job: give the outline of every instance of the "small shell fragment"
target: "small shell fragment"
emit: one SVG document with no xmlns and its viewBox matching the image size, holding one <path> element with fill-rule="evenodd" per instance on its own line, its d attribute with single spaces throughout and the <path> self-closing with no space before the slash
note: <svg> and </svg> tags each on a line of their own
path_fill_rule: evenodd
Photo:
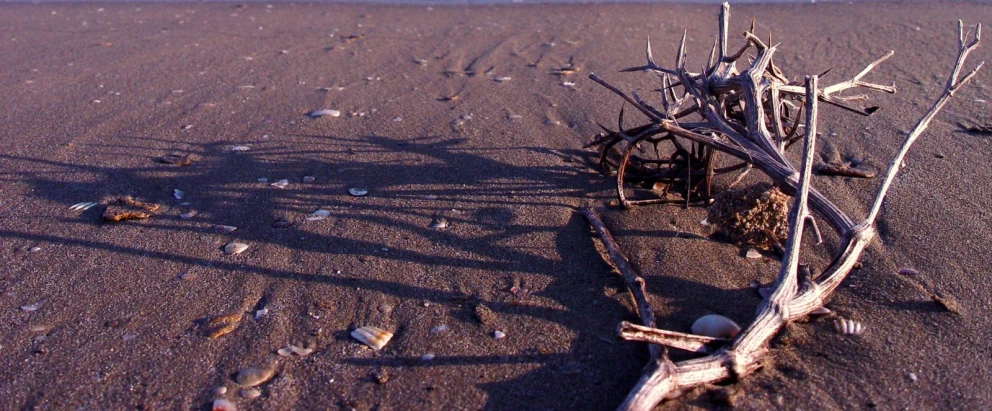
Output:
<svg viewBox="0 0 992 411">
<path fill-rule="evenodd" d="M 197 212 L 194 210 L 192 210 L 179 214 L 180 219 L 190 219 L 197 215 Z"/>
<path fill-rule="evenodd" d="M 256 311 L 254 316 L 255 320 L 260 319 L 268 314 L 269 310 L 267 308 L 263 308 Z"/>
<path fill-rule="evenodd" d="M 326 116 L 333 117 L 338 117 L 342 114 L 339 110 L 327 109 L 322 110 L 316 110 L 309 113 L 308 112 L 308 116 L 312 118 L 317 118 Z"/>
<path fill-rule="evenodd" d="M 866 327 L 861 323 L 850 319 L 839 318 L 834 320 L 833 325 L 834 331 L 841 334 L 852 335 L 857 335 L 863 333 Z"/>
<path fill-rule="evenodd" d="M 355 196 L 364 196 L 368 194 L 368 190 L 361 188 L 349 188 L 348 191 L 350 195 Z"/>
<path fill-rule="evenodd" d="M 253 388 L 248 389 L 244 389 L 240 390 L 239 394 L 242 398 L 251 400 L 257 398 L 262 395 L 260 390 Z"/>
<path fill-rule="evenodd" d="M 498 331 L 494 331 L 494 339 L 496 339 L 498 340 L 506 337 L 506 335 L 504 332 L 497 330 Z"/>
<path fill-rule="evenodd" d="M 185 194 L 182 190 L 176 189 L 174 189 L 173 194 L 174 198 L 178 199 L 182 199 L 185 195 Z"/>
<path fill-rule="evenodd" d="M 312 213 L 312 215 L 307 217 L 306 218 L 307 221 L 317 221 L 325 219 L 331 215 L 330 211 L 321 209 Z"/>
<path fill-rule="evenodd" d="M 898 270 L 898 274 L 903 275 L 905 275 L 914 276 L 919 274 L 919 271 L 912 268 L 901 268 Z"/>
<path fill-rule="evenodd" d="M 28 305 L 22 306 L 20 308 L 24 311 L 32 312 L 38 310 L 40 307 L 39 303 L 36 303 Z"/>
<path fill-rule="evenodd" d="M 315 177 L 313 176 L 304 176 L 301 180 L 305 183 L 310 183 L 315 181 Z"/>
<path fill-rule="evenodd" d="M 230 150 L 233 151 L 246 151 L 250 150 L 250 147 L 245 145 L 237 145 L 230 147 Z"/>
<path fill-rule="evenodd" d="M 261 178 L 257 178 L 257 182 L 264 184 L 268 183 L 268 178 L 266 177 L 259 177 Z"/>
<path fill-rule="evenodd" d="M 421 360 L 427 362 L 425 361 L 430 361 L 434 359 L 435 357 L 435 355 L 431 353 L 426 353 L 428 354 L 424 354 L 421 356 Z"/>
<path fill-rule="evenodd" d="M 236 382 L 241 385 L 247 387 L 253 387 L 261 384 L 269 380 L 274 374 L 274 370 L 270 368 L 252 367 L 248 367 L 239 372 L 236 377 Z"/>
<path fill-rule="evenodd" d="M 364 326 L 351 332 L 351 336 L 357 340 L 376 350 L 380 350 L 386 345 L 393 335 L 391 332 L 372 326 Z"/>
<path fill-rule="evenodd" d="M 450 328 L 449 327 L 445 325 L 438 325 L 440 326 L 433 327 L 430 331 L 431 334 L 438 334 L 446 331 Z"/>
<path fill-rule="evenodd" d="M 702 317 L 695 321 L 691 328 L 692 334 L 707 336 L 717 338 L 731 339 L 739 333 L 741 329 L 737 324 L 728 318 L 719 315 L 711 314 Z"/>
<path fill-rule="evenodd" d="M 281 356 L 287 357 L 295 354 L 301 357 L 311 354 L 315 350 L 308 348 L 303 348 L 292 345 L 287 345 L 289 346 L 277 350 L 277 354 Z"/>
<path fill-rule="evenodd" d="M 81 202 L 76 204 L 75 204 L 70 207 L 70 211 L 84 211 L 89 209 L 97 205 L 99 203 L 93 202 Z"/>
<path fill-rule="evenodd" d="M 237 228 L 236 226 L 224 225 L 214 225 L 212 228 L 216 230 L 227 232 L 232 232 L 238 229 Z"/>
<path fill-rule="evenodd" d="M 761 253 L 754 249 L 748 249 L 746 253 L 746 258 L 751 259 L 758 259 L 762 257 Z"/>
<path fill-rule="evenodd" d="M 287 179 L 283 179 L 273 183 L 269 184 L 274 187 L 282 189 L 286 188 L 289 184 L 289 182 Z"/>
<path fill-rule="evenodd" d="M 445 229 L 449 227 L 449 222 L 446 218 L 442 217 L 435 217 L 430 226 L 433 229 L 437 230 L 441 230 Z"/>
<path fill-rule="evenodd" d="M 224 248 L 225 254 L 232 255 L 236 255 L 241 253 L 248 249 L 248 245 L 243 243 L 232 242 L 227 244 Z"/>
<path fill-rule="evenodd" d="M 213 401 L 211 409 L 213 411 L 237 411 L 237 406 L 232 402 L 226 399 L 218 398 Z"/>
</svg>

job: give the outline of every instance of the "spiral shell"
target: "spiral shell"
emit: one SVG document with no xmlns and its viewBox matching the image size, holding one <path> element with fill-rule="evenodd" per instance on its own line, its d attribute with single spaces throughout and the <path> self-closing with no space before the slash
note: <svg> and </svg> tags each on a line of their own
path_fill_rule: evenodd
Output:
<svg viewBox="0 0 992 411">
<path fill-rule="evenodd" d="M 391 332 L 371 326 L 364 326 L 351 332 L 352 337 L 375 350 L 379 350 L 384 347 L 393 336 Z"/>
<path fill-rule="evenodd" d="M 691 332 L 694 334 L 718 338 L 730 339 L 737 335 L 741 329 L 738 325 L 728 318 L 718 315 L 711 314 L 702 317 L 695 321 L 691 328 Z"/>
<path fill-rule="evenodd" d="M 852 335 L 857 335 L 863 333 L 866 327 L 861 323 L 850 319 L 838 318 L 833 321 L 833 325 L 834 331 L 841 334 Z"/>
</svg>

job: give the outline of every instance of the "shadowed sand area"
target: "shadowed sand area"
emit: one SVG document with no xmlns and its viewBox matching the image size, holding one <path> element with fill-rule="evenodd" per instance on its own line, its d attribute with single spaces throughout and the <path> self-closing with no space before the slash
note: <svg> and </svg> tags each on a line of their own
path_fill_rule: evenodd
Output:
<svg viewBox="0 0 992 411">
<path fill-rule="evenodd" d="M 616 72 L 643 63 L 645 39 L 650 35 L 656 59 L 670 65 L 683 28 L 688 28 L 689 64 L 704 65 L 716 28 L 717 5 L 645 5 L 359 6 L 301 3 L 3 4 L 0 14 L 0 250 L 0 409 L 206 409 L 215 397 L 229 398 L 243 409 L 609 409 L 619 404 L 637 379 L 648 353 L 642 344 L 615 340 L 618 321 L 636 319 L 622 281 L 601 257 L 597 242 L 576 207 L 605 204 L 614 197 L 613 181 L 596 170 L 593 151 L 580 148 L 600 131 L 596 123 L 615 124 L 621 101 L 586 77 L 592 71 L 626 90 L 658 87 L 651 75 Z M 946 108 L 912 152 L 883 209 L 877 239 L 828 307 L 869 327 L 861 336 L 839 336 L 826 318 L 790 325 L 775 339 L 765 369 L 732 386 L 739 409 L 982 408 L 989 404 L 992 246 L 989 137 L 961 132 L 958 123 L 992 123 L 992 70 L 985 68 Z M 820 84 L 846 79 L 890 49 L 897 54 L 869 75 L 877 83 L 897 82 L 897 95 L 871 95 L 882 110 L 868 119 L 823 106 L 819 161 L 854 160 L 883 171 L 907 131 L 941 90 L 955 53 L 956 21 L 992 23 L 988 4 L 926 3 L 734 5 L 730 33 L 743 33 L 752 18 L 780 44 L 777 62 L 789 77 L 835 68 Z M 685 332 L 697 317 L 715 312 L 746 324 L 761 300 L 748 284 L 773 280 L 778 262 L 746 259 L 738 247 L 718 241 L 700 224 L 706 209 L 655 205 L 628 211 L 610 210 L 603 217 L 645 279 L 661 327 Z M 856 219 L 863 216 L 879 181 L 818 176 L 812 183 Z M 102 205 L 80 212 L 68 209 L 77 202 L 108 202 L 125 194 L 164 206 L 154 218 L 102 224 Z M 276 373 L 252 400 L 242 398 L 233 376 L 251 365 L 272 365 Z M 374 352 L 349 337 L 350 330 L 368 324 L 396 333 L 384 350 Z M 666 409 L 724 407 L 710 390 L 701 389 L 660 405 Z M 235 331 L 211 340 L 202 335 L 206 318 L 245 312 Z M 805 262 L 822 268 L 836 249 L 836 235 L 804 253 Z M 172 152 L 197 155 L 189 166 L 164 165 L 157 159 Z M 275 351 L 291 344 L 315 349 L 306 357 L 280 357 Z M 250 245 L 242 255 L 224 255 L 223 246 L 233 240 Z M 930 295 L 957 303 L 961 314 L 946 312 Z M 992 46 L 976 50 L 971 61 L 992 61 Z M 310 118 L 309 111 L 339 109 L 341 117 Z M 330 211 L 326 220 L 305 220 L 317 209 Z M 290 182 L 284 189 L 256 181 L 263 178 Z M 441 216 L 451 224 L 444 230 L 430 227 Z M 367 188 L 367 196 L 349 196 L 352 187 Z M 897 275 L 900 267 L 915 268 L 919 275 Z M 234 232 L 218 231 L 213 225 L 237 226 Z"/>
</svg>

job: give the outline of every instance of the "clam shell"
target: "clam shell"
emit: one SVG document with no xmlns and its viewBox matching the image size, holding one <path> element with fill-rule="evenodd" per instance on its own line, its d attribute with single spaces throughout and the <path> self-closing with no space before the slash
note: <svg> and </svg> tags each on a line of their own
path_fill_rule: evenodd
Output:
<svg viewBox="0 0 992 411">
<path fill-rule="evenodd" d="M 863 333 L 866 327 L 861 323 L 850 319 L 839 318 L 834 320 L 833 325 L 834 331 L 841 334 L 852 335 L 857 335 Z"/>
<path fill-rule="evenodd" d="M 232 402 L 226 399 L 218 398 L 213 401 L 211 409 L 213 411 L 237 411 L 237 406 Z"/>
<path fill-rule="evenodd" d="M 368 194 L 368 190 L 360 188 L 349 188 L 348 191 L 350 195 L 355 196 L 363 196 Z"/>
<path fill-rule="evenodd" d="M 386 345 L 393 335 L 391 332 L 372 326 L 364 326 L 351 332 L 351 336 L 357 340 L 376 350 L 380 350 Z"/>
<path fill-rule="evenodd" d="M 707 336 L 717 338 L 731 339 L 739 333 L 741 329 L 737 324 L 728 318 L 719 315 L 711 314 L 702 317 L 695 321 L 691 328 L 692 334 Z"/>
<path fill-rule="evenodd" d="M 70 207 L 70 211 L 84 211 L 97 205 L 99 203 L 93 202 L 82 202 L 80 203 L 74 204 L 74 205 Z"/>
<path fill-rule="evenodd" d="M 274 374 L 274 370 L 272 369 L 257 367 L 248 367 L 239 372 L 236 377 L 236 382 L 241 385 L 247 387 L 253 387 L 261 384 L 271 379 Z"/>
<path fill-rule="evenodd" d="M 224 248 L 225 254 L 232 255 L 236 255 L 241 253 L 248 249 L 248 245 L 243 243 L 232 242 L 227 244 Z"/>
</svg>

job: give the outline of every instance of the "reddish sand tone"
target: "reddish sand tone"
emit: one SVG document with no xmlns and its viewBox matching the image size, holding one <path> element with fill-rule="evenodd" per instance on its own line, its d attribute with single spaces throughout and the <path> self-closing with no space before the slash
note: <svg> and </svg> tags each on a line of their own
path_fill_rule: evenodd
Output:
<svg viewBox="0 0 992 411">
<path fill-rule="evenodd" d="M 585 77 L 593 71 L 626 90 L 658 87 L 651 75 L 616 72 L 643 63 L 643 42 L 650 35 L 657 60 L 670 63 L 683 28 L 688 28 L 689 63 L 703 65 L 716 30 L 717 5 L 353 6 L 323 4 L 4 4 L 0 9 L 0 292 L 0 409 L 202 409 L 221 396 L 246 409 L 608 409 L 620 404 L 647 358 L 644 345 L 615 340 L 617 322 L 636 319 L 620 278 L 611 272 L 577 207 L 608 203 L 613 181 L 598 173 L 584 145 L 599 131 L 595 123 L 615 124 L 621 101 Z M 775 340 L 765 369 L 729 387 L 741 409 L 982 408 L 989 406 L 992 239 L 989 137 L 958 132 L 957 122 L 992 123 L 992 70 L 986 68 L 953 101 L 911 153 L 882 213 L 879 238 L 828 307 L 868 326 L 863 336 L 838 336 L 825 318 L 790 326 Z M 779 66 L 793 79 L 835 68 L 821 83 L 840 81 L 891 49 L 898 53 L 870 76 L 873 82 L 897 82 L 899 94 L 872 96 L 883 109 L 868 119 L 821 107 L 820 161 L 859 159 L 869 168 L 884 169 L 903 136 L 939 92 L 954 55 L 957 21 L 992 23 L 992 7 L 975 3 L 866 3 L 734 6 L 731 33 L 742 33 L 753 17 L 779 46 Z M 716 312 L 746 324 L 760 300 L 748 283 L 773 280 L 776 261 L 744 259 L 742 249 L 714 240 L 701 224 L 706 209 L 656 206 L 603 215 L 645 279 L 662 327 L 686 332 L 697 317 Z M 818 177 L 813 184 L 856 217 L 862 216 L 879 181 Z M 124 195 L 164 206 L 148 220 L 103 223 L 103 206 Z M 233 377 L 248 366 L 273 366 L 276 373 L 256 399 L 243 399 Z M 348 332 L 366 324 L 393 331 L 393 339 L 378 353 L 359 344 Z M 664 404 L 661 408 L 717 408 L 720 396 L 704 388 Z M 243 313 L 243 319 L 227 334 L 207 339 L 210 317 Z M 805 261 L 821 268 L 836 248 L 836 235 L 809 250 Z M 188 167 L 158 161 L 172 152 L 197 155 Z M 316 350 L 305 358 L 277 356 L 289 344 Z M 958 304 L 961 315 L 949 313 L 931 299 L 933 293 Z M 242 255 L 225 255 L 222 247 L 233 240 L 250 245 Z M 308 111 L 340 109 L 341 117 L 309 118 Z M 79 213 L 68 208 L 86 200 L 103 204 Z M 992 60 L 992 47 L 984 46 L 971 60 Z M 554 74 L 571 61 L 581 69 L 573 75 Z M 444 231 L 429 227 L 438 215 L 451 223 Z M 319 208 L 331 212 L 326 220 L 306 221 Z M 282 190 L 256 180 L 290 181 Z M 349 196 L 352 187 L 367 188 L 367 196 Z M 900 267 L 916 268 L 918 275 L 897 275 Z"/>
</svg>

